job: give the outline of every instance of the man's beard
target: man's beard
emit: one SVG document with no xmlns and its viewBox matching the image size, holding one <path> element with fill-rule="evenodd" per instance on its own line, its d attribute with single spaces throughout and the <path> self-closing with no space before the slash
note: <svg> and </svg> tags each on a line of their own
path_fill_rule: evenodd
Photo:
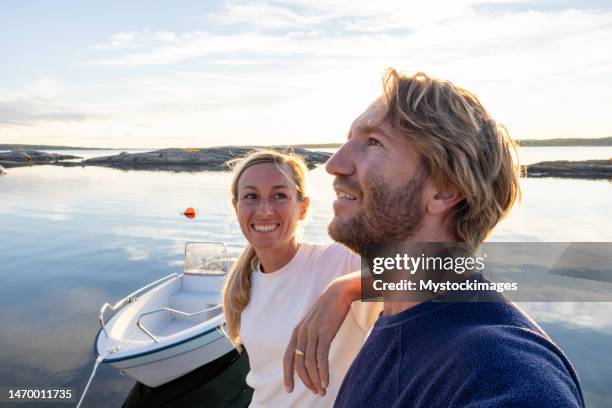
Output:
<svg viewBox="0 0 612 408">
<path fill-rule="evenodd" d="M 422 170 L 406 185 L 399 188 L 390 186 L 379 176 L 368 177 L 368 183 L 363 189 L 354 181 L 341 177 L 336 177 L 335 186 L 345 186 L 351 191 L 361 191 L 362 208 L 358 213 L 345 220 L 335 216 L 328 227 L 328 232 L 332 239 L 343 244 L 355 252 L 363 256 L 374 246 L 387 243 L 397 243 L 411 238 L 421 226 L 424 212 L 422 205 L 422 194 L 426 177 Z"/>
</svg>

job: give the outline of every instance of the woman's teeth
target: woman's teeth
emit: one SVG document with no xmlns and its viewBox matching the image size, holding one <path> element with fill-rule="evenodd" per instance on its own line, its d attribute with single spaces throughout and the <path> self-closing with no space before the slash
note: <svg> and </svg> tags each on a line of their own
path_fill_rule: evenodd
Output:
<svg viewBox="0 0 612 408">
<path fill-rule="evenodd" d="M 355 200 L 356 198 L 353 196 L 347 193 L 343 192 L 339 192 L 338 194 L 338 198 L 341 199 Z"/>
<path fill-rule="evenodd" d="M 270 232 L 277 229 L 279 225 L 277 224 L 273 224 L 275 225 L 253 225 L 254 229 L 258 232 Z"/>
</svg>

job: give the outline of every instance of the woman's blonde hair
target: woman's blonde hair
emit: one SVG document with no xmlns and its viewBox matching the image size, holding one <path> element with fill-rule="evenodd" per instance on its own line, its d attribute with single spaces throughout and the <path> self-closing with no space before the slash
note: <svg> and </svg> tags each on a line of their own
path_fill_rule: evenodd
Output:
<svg viewBox="0 0 612 408">
<path fill-rule="evenodd" d="M 251 245 L 248 243 L 227 275 L 223 290 L 223 304 L 226 323 L 226 334 L 235 347 L 239 347 L 241 343 L 240 334 L 241 313 L 250 301 L 251 275 L 258 262 L 257 254 Z M 272 150 L 257 150 L 250 153 L 245 157 L 233 160 L 228 163 L 232 168 L 234 173 L 231 186 L 231 192 L 234 202 L 238 202 L 238 183 L 245 170 L 255 165 L 265 163 L 274 163 L 277 167 L 286 177 L 294 182 L 297 190 L 297 201 L 302 202 L 307 195 L 307 189 L 306 176 L 307 168 L 303 158 L 298 154 L 291 152 L 280 152 Z M 291 174 L 287 174 L 283 165 L 289 168 Z"/>
<path fill-rule="evenodd" d="M 425 171 L 437 185 L 450 184 L 457 188 L 464 198 L 452 211 L 453 231 L 459 241 L 466 243 L 469 251 L 474 251 L 487 236 L 493 228 L 509 211 L 516 199 L 520 197 L 518 157 L 516 147 L 504 126 L 495 122 L 475 95 L 446 81 L 435 79 L 421 72 L 411 76 L 400 74 L 393 69 L 388 69 L 383 78 L 383 86 L 388 110 L 385 121 L 397 132 L 405 136 L 420 152 Z"/>
</svg>

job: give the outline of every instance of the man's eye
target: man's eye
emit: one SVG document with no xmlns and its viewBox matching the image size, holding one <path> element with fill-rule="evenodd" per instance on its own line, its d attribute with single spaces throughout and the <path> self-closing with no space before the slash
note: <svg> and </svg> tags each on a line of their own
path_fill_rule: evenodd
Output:
<svg viewBox="0 0 612 408">
<path fill-rule="evenodd" d="M 382 146 L 382 144 L 381 142 L 374 138 L 368 138 L 367 144 L 369 145 L 367 146 Z"/>
</svg>

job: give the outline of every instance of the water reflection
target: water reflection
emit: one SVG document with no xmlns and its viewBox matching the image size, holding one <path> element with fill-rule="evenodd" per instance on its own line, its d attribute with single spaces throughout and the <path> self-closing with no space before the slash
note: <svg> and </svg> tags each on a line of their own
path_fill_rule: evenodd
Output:
<svg viewBox="0 0 612 408">
<path fill-rule="evenodd" d="M 54 166 L 11 169 L 9 175 L 0 179 L 0 275 L 3 283 L 0 287 L 0 383 L 6 385 L 68 385 L 82 389 L 93 363 L 92 343 L 98 327 L 96 319 L 100 305 L 107 301 L 114 301 L 147 283 L 181 269 L 184 243 L 188 241 L 219 240 L 227 242 L 232 257 L 238 253 L 244 241 L 232 213 L 229 191 L 230 174 L 217 172 L 181 173 L 141 171 L 123 171 L 107 168 L 66 168 Z M 523 204 L 502 222 L 490 239 L 500 241 L 612 241 L 612 217 L 608 210 L 612 197 L 612 185 L 606 182 L 575 180 L 522 180 L 524 191 Z M 539 322 L 564 349 L 577 367 L 591 406 L 612 406 L 608 396 L 612 377 L 609 347 L 612 342 L 612 303 L 524 303 L 523 307 Z M 304 236 L 315 243 L 327 240 L 326 226 L 332 215 L 331 202 L 334 197 L 330 177 L 320 168 L 311 172 L 312 211 Z M 103 365 L 96 376 L 86 401 L 91 406 L 120 406 L 133 384 L 132 380 Z M 200 215 L 191 221 L 179 215 L 188 205 L 197 208 Z"/>
<path fill-rule="evenodd" d="M 520 307 L 527 311 L 532 318 L 541 324 L 563 322 L 567 328 L 582 329 L 592 329 L 604 333 L 612 335 L 612 304 L 608 303 L 594 302 L 519 302 Z"/>
</svg>

